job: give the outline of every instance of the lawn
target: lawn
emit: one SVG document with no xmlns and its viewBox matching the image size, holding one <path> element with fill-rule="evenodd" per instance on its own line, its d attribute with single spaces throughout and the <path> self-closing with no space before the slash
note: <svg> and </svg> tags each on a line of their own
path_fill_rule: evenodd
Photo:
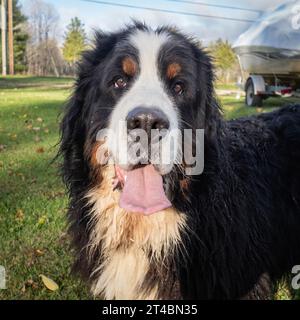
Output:
<svg viewBox="0 0 300 320">
<path fill-rule="evenodd" d="M 65 216 L 67 201 L 63 186 L 57 173 L 57 165 L 51 162 L 57 152 L 58 132 L 58 121 L 64 102 L 69 97 L 72 80 L 68 79 L 57 79 L 15 78 L 6 80 L 0 79 L 0 227 L 0 265 L 5 266 L 7 275 L 7 290 L 0 290 L 0 299 L 83 299 L 89 297 L 87 292 L 77 279 L 70 276 L 71 255 L 68 246 L 68 239 L 65 233 L 66 227 Z M 57 282 L 60 287 L 58 291 L 52 292 L 45 288 L 40 279 L 39 274 L 44 274 Z"/>
<path fill-rule="evenodd" d="M 87 299 L 91 297 L 83 284 L 69 273 L 73 255 L 68 245 L 69 241 L 66 231 L 66 222 L 65 217 L 67 202 L 64 188 L 58 175 L 57 163 L 51 162 L 57 151 L 59 118 L 64 104 L 71 92 L 72 79 L 66 78 L 13 77 L 4 79 L 0 77 L 0 210 L 0 264 L 6 268 L 7 278 L 7 290 L 0 290 L 0 299 Z M 269 111 L 281 104 L 295 99 L 284 100 L 272 99 L 267 101 L 264 108 L 248 108 L 244 106 L 243 99 L 236 99 L 232 96 L 220 97 L 224 107 L 225 117 L 229 119 L 260 112 Z M 54 293 L 46 288 L 40 278 L 41 273 L 52 279 L 60 286 Z M 288 298 L 293 297 L 283 283 L 280 290 L 276 292 L 275 298 Z"/>
</svg>

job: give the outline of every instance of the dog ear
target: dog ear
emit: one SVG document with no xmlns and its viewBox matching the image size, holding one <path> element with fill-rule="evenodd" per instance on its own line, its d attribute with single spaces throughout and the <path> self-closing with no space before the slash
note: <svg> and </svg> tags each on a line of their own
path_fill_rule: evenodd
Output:
<svg viewBox="0 0 300 320">
<path fill-rule="evenodd" d="M 197 55 L 198 69 L 198 76 L 197 103 L 197 108 L 198 112 L 197 116 L 198 128 L 204 128 L 206 139 L 212 139 L 216 135 L 218 130 L 221 118 L 221 109 L 215 94 L 214 85 L 215 78 L 212 58 L 208 54 L 202 50 L 197 48 L 196 57 Z"/>
<path fill-rule="evenodd" d="M 76 189 L 77 184 L 81 190 L 87 182 L 86 179 L 89 169 L 84 160 L 84 148 L 86 132 L 86 126 L 87 116 L 89 109 L 89 93 L 94 91 L 93 82 L 93 76 L 95 72 L 108 55 L 116 42 L 116 36 L 113 34 L 109 35 L 98 31 L 95 35 L 95 44 L 94 48 L 83 53 L 82 58 L 78 65 L 78 73 L 75 85 L 75 89 L 65 109 L 65 112 L 60 127 L 61 135 L 60 148 L 59 153 L 63 158 L 62 174 L 65 182 L 69 189 Z"/>
<path fill-rule="evenodd" d="M 77 181 L 82 180 L 81 174 L 83 174 L 84 163 L 83 160 L 83 145 L 84 143 L 83 139 L 85 132 L 85 124 L 82 118 L 83 100 L 82 96 L 83 92 L 77 87 L 66 107 L 64 116 L 60 126 L 61 136 L 60 147 L 59 154 L 63 157 L 63 161 L 62 172 L 64 180 L 67 186 L 71 188 L 73 181 Z"/>
<path fill-rule="evenodd" d="M 208 139 L 214 139 L 218 133 L 222 126 L 220 125 L 221 119 L 221 111 L 219 103 L 215 95 L 215 93 L 213 93 L 213 95 L 207 100 L 205 112 L 205 133 Z"/>
</svg>

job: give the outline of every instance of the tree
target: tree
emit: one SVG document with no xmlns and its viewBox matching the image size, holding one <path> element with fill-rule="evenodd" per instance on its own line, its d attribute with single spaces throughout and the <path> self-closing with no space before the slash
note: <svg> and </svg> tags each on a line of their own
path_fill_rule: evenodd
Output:
<svg viewBox="0 0 300 320">
<path fill-rule="evenodd" d="M 22 72 L 26 71 L 27 67 L 26 54 L 26 46 L 29 36 L 27 32 L 26 27 L 27 17 L 23 14 L 21 4 L 20 6 L 19 0 L 13 0 L 13 19 L 14 41 L 14 60 L 15 68 L 16 72 Z M 2 58 L 0 55 L 0 64 L 2 69 Z M 1 34 L 0 36 L 0 43 L 1 41 Z"/>
<path fill-rule="evenodd" d="M 75 64 L 80 58 L 81 53 L 85 50 L 86 46 L 86 34 L 84 28 L 84 24 L 82 23 L 78 17 L 76 17 L 71 19 L 71 23 L 67 26 L 67 31 L 65 35 L 65 41 L 63 47 L 63 55 L 65 60 L 73 67 Z"/>
<path fill-rule="evenodd" d="M 30 35 L 30 39 L 27 48 L 27 57 L 29 66 L 28 70 L 30 74 L 38 75 L 42 76 L 55 74 L 58 77 L 63 66 L 63 60 L 57 42 L 57 27 L 59 19 L 59 16 L 54 6 L 42 0 L 31 0 L 29 7 L 28 28 Z"/>
<path fill-rule="evenodd" d="M 227 40 L 223 41 L 222 39 L 218 39 L 215 43 L 211 44 L 208 49 L 212 56 L 213 56 L 217 70 L 225 80 L 227 83 L 231 75 L 236 68 L 237 64 L 237 59 L 235 54 L 230 44 Z"/>
</svg>

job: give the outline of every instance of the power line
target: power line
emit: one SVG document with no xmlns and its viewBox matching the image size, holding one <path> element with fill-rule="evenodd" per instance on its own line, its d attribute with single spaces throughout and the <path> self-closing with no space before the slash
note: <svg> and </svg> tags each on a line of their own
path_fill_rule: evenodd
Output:
<svg viewBox="0 0 300 320">
<path fill-rule="evenodd" d="M 171 2 L 184 3 L 198 5 L 210 7 L 215 7 L 219 8 L 235 10 L 252 12 L 257 13 L 262 13 L 262 11 L 260 10 L 247 8 L 231 6 L 224 5 L 212 4 L 202 2 L 187 0 L 165 0 Z"/>
<path fill-rule="evenodd" d="M 207 15 L 203 14 L 199 14 L 188 12 L 172 10 L 154 8 L 139 6 L 137 6 L 126 4 L 111 2 L 104 1 L 88 0 L 83 0 L 81 1 L 106 5 L 110 6 L 123 7 L 135 9 L 139 9 L 146 10 L 154 12 L 161 12 L 174 14 L 181 15 L 192 16 L 206 18 L 217 19 L 230 21 L 234 21 L 247 23 L 251 23 L 255 22 L 255 20 L 232 18 L 221 16 Z"/>
</svg>

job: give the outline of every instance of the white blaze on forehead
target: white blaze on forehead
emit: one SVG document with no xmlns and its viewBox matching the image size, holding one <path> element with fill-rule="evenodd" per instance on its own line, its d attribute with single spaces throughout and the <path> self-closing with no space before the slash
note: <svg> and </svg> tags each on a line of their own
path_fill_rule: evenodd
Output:
<svg viewBox="0 0 300 320">
<path fill-rule="evenodd" d="M 177 129 L 178 127 L 178 116 L 173 102 L 171 98 L 168 94 L 165 86 L 161 78 L 158 61 L 159 55 L 163 46 L 170 40 L 168 33 L 162 33 L 158 34 L 152 31 L 138 31 L 130 36 L 129 41 L 138 51 L 139 75 L 128 91 L 123 95 L 114 108 L 110 120 L 110 128 L 115 132 L 120 132 L 120 121 L 122 121 L 124 126 L 128 113 L 137 107 L 146 107 L 159 109 L 165 113 L 169 120 L 170 124 L 170 130 Z M 121 145 L 127 142 L 118 140 L 114 142 L 110 141 L 109 146 L 115 156 L 120 143 Z M 123 127 L 122 129 L 124 133 L 127 130 Z"/>
<path fill-rule="evenodd" d="M 168 35 L 164 33 L 158 34 L 148 31 L 138 31 L 130 37 L 129 41 L 137 49 L 138 53 L 139 75 L 130 89 L 122 97 L 117 104 L 112 115 L 111 122 L 113 125 L 115 120 L 125 120 L 129 112 L 135 108 L 140 106 L 160 109 L 168 115 L 175 113 L 172 102 L 166 91 L 163 83 L 160 77 L 160 73 L 158 67 L 158 57 L 163 45 L 168 41 Z M 171 127 L 177 126 L 176 119 L 170 119 Z"/>
<path fill-rule="evenodd" d="M 152 103 L 158 107 L 161 102 L 157 99 L 158 95 L 160 99 L 169 98 L 165 97 L 166 93 L 163 89 L 163 85 L 159 73 L 158 66 L 158 62 L 159 54 L 161 50 L 163 45 L 168 41 L 168 35 L 164 33 L 158 34 L 151 32 L 144 32 L 140 31 L 132 36 L 130 40 L 136 49 L 138 50 L 139 56 L 140 75 L 134 89 L 148 89 L 147 91 L 149 96 L 155 89 L 156 95 L 151 98 L 150 101 L 145 101 L 146 106 Z"/>
</svg>

